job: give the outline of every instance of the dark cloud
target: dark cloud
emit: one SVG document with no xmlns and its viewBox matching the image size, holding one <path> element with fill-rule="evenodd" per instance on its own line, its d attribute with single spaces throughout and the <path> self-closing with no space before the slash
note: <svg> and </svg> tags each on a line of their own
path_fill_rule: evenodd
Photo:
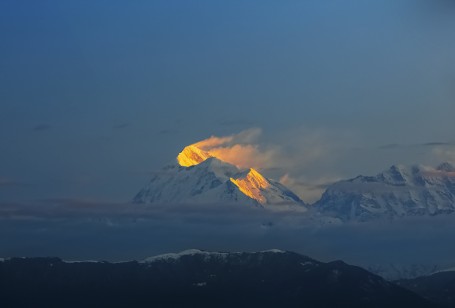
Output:
<svg viewBox="0 0 455 308">
<path fill-rule="evenodd" d="M 455 145 L 455 143 L 451 142 L 450 142 L 431 141 L 433 142 L 429 142 L 414 144 L 388 144 L 379 146 L 378 149 L 385 150 L 390 150 L 403 148 L 422 147 L 430 147 L 447 146 L 451 146 Z"/>
<path fill-rule="evenodd" d="M 431 147 L 436 146 L 449 146 L 453 145 L 453 144 L 446 142 L 430 142 L 426 143 L 420 144 L 420 146 L 427 146 Z"/>
<path fill-rule="evenodd" d="M 38 132 L 46 131 L 51 129 L 52 127 L 51 125 L 42 123 L 43 124 L 39 124 L 33 127 L 33 131 Z"/>
<path fill-rule="evenodd" d="M 329 186 L 337 182 L 342 179 L 336 179 L 325 181 L 323 178 L 322 182 L 317 182 L 319 183 L 314 182 L 304 181 L 305 180 L 300 180 L 297 178 L 298 179 L 293 179 L 295 185 L 298 185 L 303 186 L 308 188 L 306 189 L 314 189 L 316 190 L 325 189 Z"/>
<path fill-rule="evenodd" d="M 124 129 L 130 126 L 132 124 L 128 123 L 118 123 L 120 124 L 116 124 L 112 127 L 115 129 Z"/>
<path fill-rule="evenodd" d="M 18 186 L 23 186 L 26 184 L 21 182 L 13 180 L 14 179 L 4 178 L 0 177 L 0 189 L 1 187 Z"/>
</svg>

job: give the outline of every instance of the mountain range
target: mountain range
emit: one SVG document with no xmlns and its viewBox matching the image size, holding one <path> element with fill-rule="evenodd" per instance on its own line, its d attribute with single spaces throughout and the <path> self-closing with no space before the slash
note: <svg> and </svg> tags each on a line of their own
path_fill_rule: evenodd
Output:
<svg viewBox="0 0 455 308">
<path fill-rule="evenodd" d="M 352 179 L 340 181 L 329 186 L 323 194 L 320 200 L 313 205 L 323 214 L 339 218 L 344 221 L 350 220 L 365 221 L 384 218 L 388 219 L 397 217 L 446 214 L 451 213 L 455 210 L 455 167 L 448 163 L 443 163 L 436 168 L 432 168 L 418 165 L 409 166 L 395 165 L 375 176 L 359 176 Z"/>
<path fill-rule="evenodd" d="M 398 285 L 408 289 L 433 302 L 439 303 L 444 307 L 455 307 L 455 268 L 451 268 L 412 279 L 403 279 L 394 282 Z"/>
<path fill-rule="evenodd" d="M 366 221 L 378 219 L 393 219 L 402 217 L 427 215 L 431 216 L 452 213 L 455 209 L 455 167 L 447 162 L 435 168 L 418 165 L 407 166 L 395 165 L 374 176 L 358 176 L 352 179 L 342 180 L 328 186 L 319 201 L 309 205 L 304 203 L 296 194 L 279 182 L 265 177 L 253 168 L 243 170 L 234 165 L 220 159 L 194 145 L 184 147 L 174 163 L 168 165 L 154 175 L 150 181 L 134 198 L 134 203 L 170 204 L 195 203 L 215 204 L 220 203 L 238 203 L 258 207 L 273 209 L 286 205 L 311 215 L 316 212 L 320 217 L 328 217 L 343 221 Z"/>
<path fill-rule="evenodd" d="M 0 306 L 5 307 L 387 307 L 437 307 L 432 302 L 361 268 L 338 261 L 324 263 L 296 253 L 278 250 L 246 253 L 210 252 L 193 249 L 179 253 L 173 253 L 148 258 L 140 262 L 134 261 L 113 263 L 88 261 L 84 262 L 64 261 L 57 258 L 12 258 L 0 262 Z"/>
</svg>

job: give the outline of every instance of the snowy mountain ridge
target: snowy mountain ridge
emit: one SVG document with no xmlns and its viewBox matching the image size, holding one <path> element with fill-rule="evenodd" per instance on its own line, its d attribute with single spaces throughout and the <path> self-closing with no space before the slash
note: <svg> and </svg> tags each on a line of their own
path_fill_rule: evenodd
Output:
<svg viewBox="0 0 455 308">
<path fill-rule="evenodd" d="M 418 165 L 393 165 L 388 169 L 374 176 L 358 176 L 354 178 L 337 182 L 327 187 L 320 200 L 310 206 L 306 206 L 300 198 L 283 185 L 265 177 L 252 167 L 242 171 L 236 165 L 220 160 L 211 152 L 199 148 L 197 143 L 186 147 L 176 156 L 176 162 L 165 167 L 153 176 L 150 181 L 134 198 L 134 203 L 169 204 L 208 204 L 233 203 L 276 210 L 296 210 L 320 217 L 332 218 L 341 221 L 368 221 L 374 219 L 390 219 L 398 217 L 447 214 L 455 211 L 455 167 L 446 161 L 435 168 Z"/>
<path fill-rule="evenodd" d="M 175 253 L 168 253 L 150 257 L 146 258 L 141 262 L 147 263 L 159 261 L 168 261 L 180 259 L 181 257 L 188 256 L 193 256 L 197 255 L 202 256 L 207 259 L 212 258 L 224 259 L 230 255 L 238 255 L 245 254 L 242 252 L 217 252 L 207 251 L 196 249 L 190 249 Z M 276 249 L 267 250 L 256 252 L 259 253 L 285 253 L 285 251 Z"/>
<path fill-rule="evenodd" d="M 436 168 L 432 168 L 419 165 L 406 166 L 400 165 L 394 165 L 387 170 L 375 176 L 359 176 L 352 179 L 340 181 L 329 186 L 320 199 L 314 205 L 321 213 L 337 217 L 345 221 L 350 220 L 365 221 L 376 218 L 389 218 L 410 216 L 447 214 L 455 211 L 455 167 L 449 163 L 443 163 Z"/>
</svg>

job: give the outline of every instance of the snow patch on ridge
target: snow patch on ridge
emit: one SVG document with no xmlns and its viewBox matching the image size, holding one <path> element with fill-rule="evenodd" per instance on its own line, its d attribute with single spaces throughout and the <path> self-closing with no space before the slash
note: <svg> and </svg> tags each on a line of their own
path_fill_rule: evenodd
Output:
<svg viewBox="0 0 455 308">
<path fill-rule="evenodd" d="M 450 268 L 439 270 L 431 274 L 431 275 L 439 273 L 450 272 L 455 272 L 455 267 L 451 267 L 453 268 Z"/>
<path fill-rule="evenodd" d="M 209 252 L 196 249 L 191 249 L 176 253 L 168 253 L 155 256 L 149 257 L 142 261 L 146 263 L 158 261 L 164 261 L 175 260 L 179 259 L 184 256 L 192 256 L 197 255 L 222 257 L 222 258 L 226 257 L 229 253 L 217 252 Z"/>
<path fill-rule="evenodd" d="M 267 250 L 259 251 L 262 253 L 285 253 L 287 252 L 282 250 L 276 249 L 269 249 L 271 250 Z"/>
<path fill-rule="evenodd" d="M 205 251 L 197 249 L 188 249 L 190 250 L 185 250 L 178 253 L 168 253 L 150 257 L 147 258 L 142 261 L 144 263 L 150 263 L 160 261 L 170 261 L 177 260 L 185 256 L 193 256 L 198 255 L 203 256 L 209 258 L 213 258 L 226 259 L 230 255 L 236 255 L 243 254 L 243 252 L 213 252 Z M 255 253 L 278 253 L 281 254 L 287 252 L 282 250 L 276 249 L 269 249 L 271 250 L 266 250 Z"/>
</svg>

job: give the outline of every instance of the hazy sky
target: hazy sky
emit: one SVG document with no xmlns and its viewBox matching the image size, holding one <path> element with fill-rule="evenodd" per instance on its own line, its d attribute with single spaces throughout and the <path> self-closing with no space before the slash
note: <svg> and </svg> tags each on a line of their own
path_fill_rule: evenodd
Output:
<svg viewBox="0 0 455 308">
<path fill-rule="evenodd" d="M 303 199 L 310 186 L 322 186 L 336 179 L 362 174 L 373 174 L 395 163 L 435 164 L 444 160 L 455 160 L 455 4 L 449 0 L 331 1 L 111 1 L 0 1 L 0 201 L 16 201 L 49 198 L 70 198 L 126 201 L 132 198 L 154 171 L 171 161 L 184 146 L 213 135 L 226 136 L 250 129 L 263 132 L 254 140 L 261 150 L 283 153 L 285 163 L 263 171 L 266 175 L 278 178 L 286 174 L 300 190 Z"/>
</svg>

